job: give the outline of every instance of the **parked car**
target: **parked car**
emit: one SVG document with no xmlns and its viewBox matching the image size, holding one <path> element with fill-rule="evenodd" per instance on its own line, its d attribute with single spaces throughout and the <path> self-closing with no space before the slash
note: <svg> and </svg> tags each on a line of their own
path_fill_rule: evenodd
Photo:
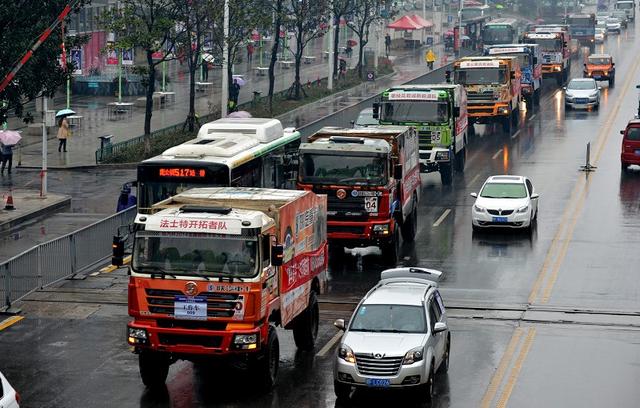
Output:
<svg viewBox="0 0 640 408">
<path fill-rule="evenodd" d="M 348 325 L 341 319 L 336 320 L 335 326 L 345 331 L 339 346 L 334 367 L 334 391 L 339 400 L 349 398 L 352 389 L 393 388 L 419 390 L 426 400 L 432 400 L 436 372 L 447 373 L 449 364 L 451 337 L 447 323 L 447 316 L 437 283 L 443 272 L 424 268 L 406 267 L 383 271 L 379 283 L 367 293 L 357 306 Z"/>
<path fill-rule="evenodd" d="M 619 131 L 623 135 L 621 149 L 621 170 L 627 173 L 629 165 L 640 165 L 640 119 L 633 119 L 627 124 L 626 129 Z"/>
<path fill-rule="evenodd" d="M 592 107 L 597 110 L 599 109 L 600 99 L 600 91 L 601 89 L 593 78 L 573 78 L 565 88 L 565 106 L 567 109 L 578 108 L 582 108 L 586 109 Z"/>
<path fill-rule="evenodd" d="M 607 31 L 610 32 L 614 32 L 618 34 L 622 33 L 621 32 L 622 25 L 619 19 L 617 18 L 612 18 L 614 17 L 607 19 L 606 23 Z"/>
<path fill-rule="evenodd" d="M 353 128 L 358 129 L 365 128 L 373 126 L 379 126 L 379 121 L 373 117 L 373 108 L 364 108 L 359 114 L 356 120 L 352 122 Z"/>
<path fill-rule="evenodd" d="M 508 228 L 519 228 L 530 229 L 537 219 L 539 195 L 535 191 L 532 183 L 527 177 L 511 175 L 496 175 L 488 178 L 483 185 L 479 193 L 471 193 L 471 196 L 477 198 L 472 208 L 472 224 L 474 231 L 489 227 Z"/>
<path fill-rule="evenodd" d="M 19 395 L 0 371 L 0 407 L 5 408 L 19 408 L 20 399 Z"/>
</svg>

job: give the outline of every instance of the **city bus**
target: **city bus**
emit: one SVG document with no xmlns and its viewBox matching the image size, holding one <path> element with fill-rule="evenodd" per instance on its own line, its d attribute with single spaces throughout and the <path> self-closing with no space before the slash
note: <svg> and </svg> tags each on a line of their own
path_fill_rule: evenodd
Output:
<svg viewBox="0 0 640 408">
<path fill-rule="evenodd" d="M 282 124 L 277 119 L 247 118 L 225 118 L 202 125 L 196 138 L 166 150 L 162 154 L 139 163 L 137 170 L 137 201 L 139 213 L 148 213 L 151 206 L 162 200 L 194 187 L 216 187 L 221 186 L 244 187 L 258 187 L 284 189 L 295 189 L 298 151 L 301 137 L 299 132 L 292 128 L 283 129 Z"/>
<path fill-rule="evenodd" d="M 520 25 L 516 19 L 512 18 L 497 18 L 485 24 L 482 30 L 482 38 L 483 46 L 518 43 L 519 39 L 519 27 Z"/>
</svg>

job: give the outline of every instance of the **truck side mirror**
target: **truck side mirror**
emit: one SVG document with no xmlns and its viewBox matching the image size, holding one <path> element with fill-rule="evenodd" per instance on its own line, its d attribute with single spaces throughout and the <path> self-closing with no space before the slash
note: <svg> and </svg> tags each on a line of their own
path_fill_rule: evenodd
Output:
<svg viewBox="0 0 640 408">
<path fill-rule="evenodd" d="M 449 70 L 445 71 L 445 81 L 448 83 L 452 82 L 451 81 L 451 72 L 452 71 Z"/>
<path fill-rule="evenodd" d="M 271 265 L 274 266 L 282 266 L 284 257 L 284 246 L 282 245 L 275 245 L 272 247 L 271 256 Z"/>
<path fill-rule="evenodd" d="M 516 79 L 516 74 L 515 72 L 511 72 L 510 78 L 512 79 Z"/>
<path fill-rule="evenodd" d="M 625 134 L 625 130 L 620 130 L 620 134 L 623 135 Z"/>
<path fill-rule="evenodd" d="M 460 107 L 454 107 L 453 109 L 453 113 L 454 117 L 458 118 L 459 116 L 460 118 Z"/>
<path fill-rule="evenodd" d="M 401 164 L 398 164 L 394 166 L 394 178 L 397 180 L 401 180 L 403 175 L 403 168 Z"/>
<path fill-rule="evenodd" d="M 537 57 L 533 57 L 533 65 L 537 65 L 538 63 L 538 59 Z"/>
<path fill-rule="evenodd" d="M 373 118 L 375 119 L 379 119 L 379 107 L 380 107 L 379 103 L 373 103 L 372 110 L 373 110 L 372 115 Z"/>
<path fill-rule="evenodd" d="M 585 62 L 583 65 L 586 69 L 587 65 Z"/>
</svg>

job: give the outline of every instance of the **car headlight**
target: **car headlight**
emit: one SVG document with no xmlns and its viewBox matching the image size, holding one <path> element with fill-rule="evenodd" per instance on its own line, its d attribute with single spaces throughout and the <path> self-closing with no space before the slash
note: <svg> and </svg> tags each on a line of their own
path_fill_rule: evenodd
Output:
<svg viewBox="0 0 640 408">
<path fill-rule="evenodd" d="M 148 334 L 146 330 L 144 329 L 128 327 L 128 342 L 131 344 L 142 344 L 147 342 L 148 338 Z"/>
<path fill-rule="evenodd" d="M 567 93 L 566 95 L 565 93 L 565 97 L 567 100 L 571 100 L 575 97 L 571 94 Z"/>
<path fill-rule="evenodd" d="M 529 207 L 528 205 L 518 209 L 517 212 L 518 213 L 526 213 L 528 211 Z"/>
<path fill-rule="evenodd" d="M 598 94 L 596 93 L 591 95 L 590 94 L 589 98 L 595 100 L 597 98 Z"/>
<path fill-rule="evenodd" d="M 373 226 L 373 233 L 383 235 L 388 235 L 390 232 L 389 224 L 377 224 Z"/>
<path fill-rule="evenodd" d="M 409 365 L 422 360 L 424 356 L 423 355 L 422 347 L 418 347 L 411 350 L 405 354 L 402 364 L 405 365 Z"/>
<path fill-rule="evenodd" d="M 449 151 L 439 151 L 437 152 L 436 153 L 435 160 L 438 161 L 448 161 L 449 159 Z"/>
<path fill-rule="evenodd" d="M 241 349 L 251 350 L 257 348 L 258 340 L 258 336 L 257 332 L 252 334 L 235 334 L 233 341 L 234 348 Z"/>
<path fill-rule="evenodd" d="M 338 350 L 338 357 L 350 363 L 355 364 L 356 361 L 355 356 L 351 348 L 345 345 L 341 345 L 339 349 Z"/>
<path fill-rule="evenodd" d="M 482 207 L 477 205 L 474 205 L 473 207 L 476 212 L 480 212 L 481 213 L 485 211 L 486 210 Z"/>
</svg>

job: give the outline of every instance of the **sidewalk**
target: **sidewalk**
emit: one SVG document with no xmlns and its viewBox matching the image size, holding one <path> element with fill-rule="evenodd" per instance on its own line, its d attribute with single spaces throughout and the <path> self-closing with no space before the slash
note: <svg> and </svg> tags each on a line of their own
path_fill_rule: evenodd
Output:
<svg viewBox="0 0 640 408">
<path fill-rule="evenodd" d="M 57 151 L 58 144 L 53 131 L 47 144 L 48 154 L 48 167 L 53 169 L 91 167 L 95 166 L 95 152 L 100 146 L 99 136 L 111 134 L 113 144 L 143 135 L 144 108 L 135 108 L 131 117 L 116 121 L 108 120 L 107 103 L 116 100 L 107 97 L 73 98 L 71 106 L 78 114 L 83 116 L 83 126 L 73 129 L 73 136 L 68 142 L 67 153 L 61 153 Z M 180 70 L 173 66 L 174 71 L 170 89 L 176 93 L 176 102 L 163 109 L 153 111 L 152 122 L 152 131 L 184 122 L 188 111 L 188 75 Z M 425 71 L 422 55 L 423 49 L 409 50 L 394 50 L 396 74 L 394 78 L 401 82 Z M 40 168 L 42 159 L 41 136 L 25 136 L 22 146 L 15 150 L 14 160 L 21 168 Z M 301 82 L 313 81 L 327 75 L 327 60 L 322 60 L 323 44 L 319 42 L 310 46 L 310 54 L 318 57 L 312 64 L 302 64 Z M 268 91 L 268 78 L 249 73 L 245 77 L 246 83 L 242 88 L 240 94 L 240 103 L 252 101 L 254 91 L 258 91 L 265 95 Z M 220 106 L 219 93 L 215 89 L 211 92 L 198 92 L 196 99 L 196 110 L 201 116 Z M 288 89 L 294 80 L 295 70 L 282 68 L 277 65 L 275 86 L 276 92 Z M 293 112 L 282 116 L 286 126 L 291 125 L 298 127 L 307 122 L 327 115 L 331 111 L 308 109 L 314 113 L 312 118 L 307 114 L 296 118 L 290 119 Z M 210 71 L 209 80 L 219 87 L 221 74 L 220 69 Z M 253 64 L 243 63 L 239 69 L 241 73 L 258 64 L 254 58 Z M 351 67 L 355 66 L 357 59 L 355 51 L 349 61 Z M 138 97 L 129 97 L 122 101 L 133 101 Z M 56 110 L 64 106 L 55 106 Z"/>
</svg>

